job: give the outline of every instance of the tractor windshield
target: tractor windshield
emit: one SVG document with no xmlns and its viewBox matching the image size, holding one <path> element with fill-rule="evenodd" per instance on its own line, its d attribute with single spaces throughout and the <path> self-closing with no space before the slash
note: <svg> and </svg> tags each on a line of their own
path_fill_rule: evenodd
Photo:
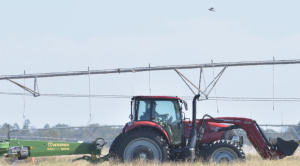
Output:
<svg viewBox="0 0 300 166">
<path fill-rule="evenodd" d="M 176 121 L 181 120 L 180 111 L 180 109 L 177 101 L 176 100 L 172 101 L 172 100 L 167 101 L 169 100 L 165 101 L 156 101 L 153 103 L 152 112 L 152 119 L 158 119 L 163 116 L 165 116 L 167 118 L 169 123 L 175 122 Z"/>
</svg>

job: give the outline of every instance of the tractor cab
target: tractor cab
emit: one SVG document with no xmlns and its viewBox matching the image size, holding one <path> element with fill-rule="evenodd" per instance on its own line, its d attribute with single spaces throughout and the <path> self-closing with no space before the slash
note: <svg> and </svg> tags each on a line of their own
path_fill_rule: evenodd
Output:
<svg viewBox="0 0 300 166">
<path fill-rule="evenodd" d="M 182 124 L 182 118 L 181 107 L 180 103 L 186 103 L 177 97 L 165 96 L 137 96 L 132 98 L 132 108 L 131 121 L 134 122 L 150 121 L 155 123 L 162 127 L 167 133 L 170 139 L 170 143 L 173 145 L 177 145 L 181 144 L 182 140 L 182 135 L 183 131 Z"/>
</svg>

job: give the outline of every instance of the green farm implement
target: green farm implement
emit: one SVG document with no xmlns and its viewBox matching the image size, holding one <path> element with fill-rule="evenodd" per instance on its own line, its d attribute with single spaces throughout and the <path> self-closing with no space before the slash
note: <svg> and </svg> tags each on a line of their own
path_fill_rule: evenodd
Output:
<svg viewBox="0 0 300 166">
<path fill-rule="evenodd" d="M 100 158 L 102 148 L 106 143 L 103 138 L 97 138 L 96 140 L 90 143 L 83 143 L 63 142 L 41 141 L 16 140 L 9 139 L 0 141 L 0 156 L 4 155 L 6 157 L 16 157 L 20 160 L 25 159 L 29 157 L 54 156 L 66 155 L 87 154 L 82 157 L 74 159 L 73 161 L 81 160 L 85 160 L 91 163 L 100 163 L 108 160 L 109 156 L 110 155 L 106 155 Z"/>
</svg>

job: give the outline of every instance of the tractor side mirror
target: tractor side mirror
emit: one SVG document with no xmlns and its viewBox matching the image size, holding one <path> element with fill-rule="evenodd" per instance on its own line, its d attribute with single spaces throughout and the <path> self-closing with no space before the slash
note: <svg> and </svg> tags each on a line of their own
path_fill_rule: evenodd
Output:
<svg viewBox="0 0 300 166">
<path fill-rule="evenodd" d="M 186 101 L 182 100 L 183 103 L 186 111 L 188 110 L 188 106 Z"/>
</svg>

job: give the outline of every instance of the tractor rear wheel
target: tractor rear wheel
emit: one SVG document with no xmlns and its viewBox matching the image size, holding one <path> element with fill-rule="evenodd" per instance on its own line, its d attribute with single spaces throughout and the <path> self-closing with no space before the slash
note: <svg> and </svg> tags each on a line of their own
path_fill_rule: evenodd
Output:
<svg viewBox="0 0 300 166">
<path fill-rule="evenodd" d="M 119 141 L 122 137 L 123 133 L 120 133 L 114 140 L 111 145 L 109 151 L 110 157 L 110 161 L 114 161 L 112 160 L 116 159 L 116 154 L 115 156 L 116 152 L 116 146 Z"/>
<path fill-rule="evenodd" d="M 243 161 L 245 161 L 245 155 L 243 151 L 239 145 L 229 140 L 218 140 L 220 141 L 216 141 L 209 146 L 206 151 L 206 158 L 205 156 L 206 162 L 213 163 L 224 163 L 222 162 L 229 163 Z"/>
<path fill-rule="evenodd" d="M 156 161 L 161 162 L 165 161 L 169 159 L 169 148 L 167 142 L 162 135 L 155 131 L 150 128 L 141 128 L 135 129 L 124 134 L 118 136 L 111 146 L 114 148 L 109 151 L 114 159 L 118 159 L 122 162 L 131 162 L 135 160 L 152 161 Z"/>
</svg>

